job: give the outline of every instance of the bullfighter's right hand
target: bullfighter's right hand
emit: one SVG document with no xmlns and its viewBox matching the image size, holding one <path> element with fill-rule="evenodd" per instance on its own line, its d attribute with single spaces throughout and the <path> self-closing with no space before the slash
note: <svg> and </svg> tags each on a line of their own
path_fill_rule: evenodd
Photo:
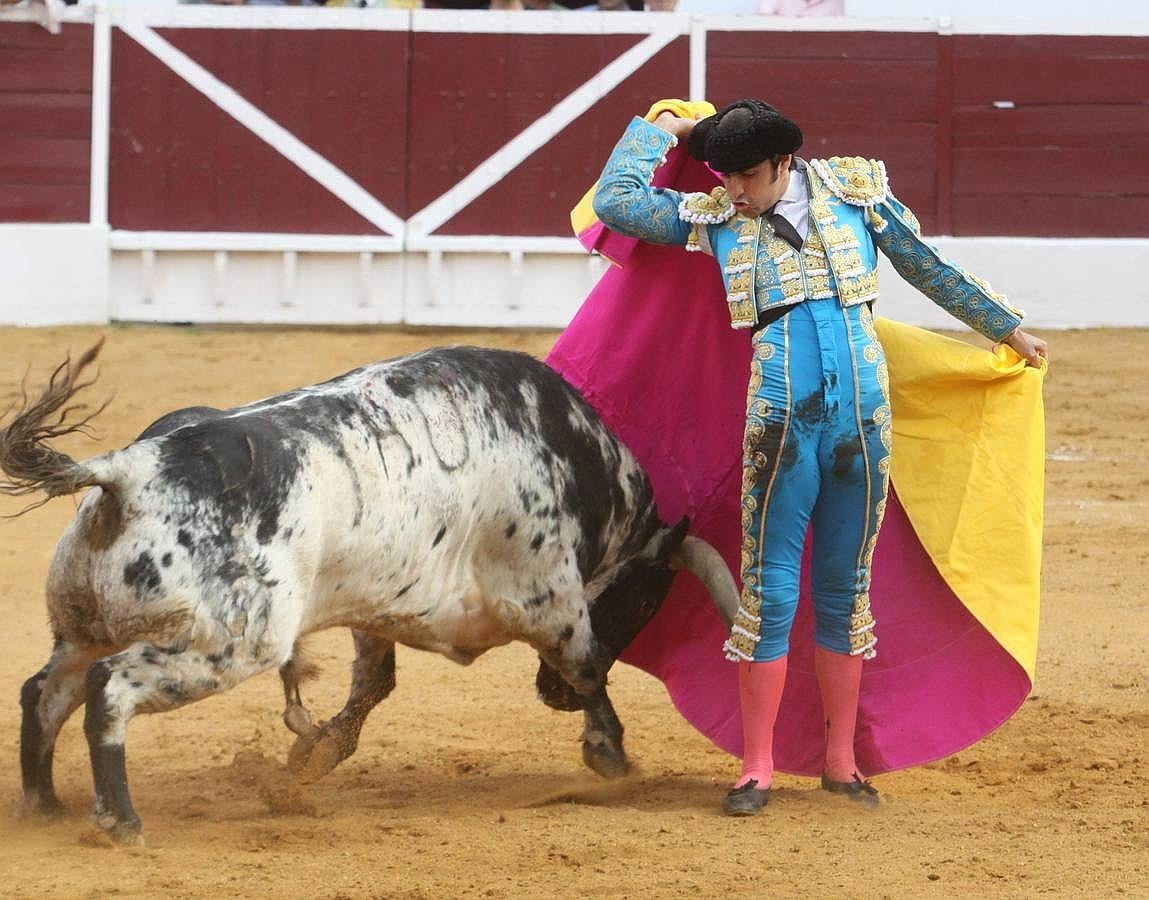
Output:
<svg viewBox="0 0 1149 900">
<path fill-rule="evenodd" d="M 699 119 L 680 117 L 669 111 L 664 111 L 654 119 L 653 124 L 657 127 L 673 135 L 680 141 L 686 140 Z"/>
</svg>

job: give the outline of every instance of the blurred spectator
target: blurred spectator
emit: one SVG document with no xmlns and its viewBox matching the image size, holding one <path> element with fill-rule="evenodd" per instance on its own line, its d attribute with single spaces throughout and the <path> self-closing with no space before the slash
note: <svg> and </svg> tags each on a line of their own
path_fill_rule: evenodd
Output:
<svg viewBox="0 0 1149 900">
<path fill-rule="evenodd" d="M 699 14 L 756 14 L 762 0 L 679 0 L 676 7 L 677 11 Z"/>
<path fill-rule="evenodd" d="M 673 9 L 677 0 L 658 0 L 651 4 L 646 4 L 640 0 L 599 0 L 595 3 L 584 0 L 508 0 L 491 0 L 484 2 L 473 0 L 425 0 L 423 8 L 434 9 L 548 10 L 592 10 L 596 9 L 604 11 L 621 10 L 642 11 L 646 6 Z"/>
<path fill-rule="evenodd" d="M 762 0 L 758 12 L 764 15 L 772 15 L 794 17 L 840 16 L 845 14 L 844 10 L 845 0 Z"/>
</svg>

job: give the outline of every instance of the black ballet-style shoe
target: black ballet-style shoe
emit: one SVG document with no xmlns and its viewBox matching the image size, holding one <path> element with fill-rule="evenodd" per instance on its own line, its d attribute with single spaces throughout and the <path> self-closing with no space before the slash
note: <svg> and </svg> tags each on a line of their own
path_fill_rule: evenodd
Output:
<svg viewBox="0 0 1149 900">
<path fill-rule="evenodd" d="M 857 773 L 853 774 L 852 781 L 834 781 L 823 771 L 821 778 L 821 788 L 831 793 L 846 795 L 852 800 L 869 807 L 879 806 L 880 798 L 878 790 L 867 780 L 862 779 Z"/>
<path fill-rule="evenodd" d="M 743 785 L 730 790 L 724 799 L 722 805 L 723 813 L 728 816 L 741 817 L 753 816 L 761 812 L 767 803 L 771 792 L 771 788 L 758 789 L 756 779 L 750 779 Z"/>
</svg>

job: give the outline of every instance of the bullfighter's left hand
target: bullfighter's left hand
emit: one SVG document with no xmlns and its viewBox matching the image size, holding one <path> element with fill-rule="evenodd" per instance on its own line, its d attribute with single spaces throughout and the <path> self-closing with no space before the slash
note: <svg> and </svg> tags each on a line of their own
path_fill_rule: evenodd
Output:
<svg viewBox="0 0 1149 900">
<path fill-rule="evenodd" d="M 1038 368 L 1042 365 L 1043 360 L 1048 361 L 1048 346 L 1046 341 L 1030 334 L 1019 328 L 1013 331 L 1003 342 L 1010 347 L 1025 360 L 1028 366 Z"/>
</svg>

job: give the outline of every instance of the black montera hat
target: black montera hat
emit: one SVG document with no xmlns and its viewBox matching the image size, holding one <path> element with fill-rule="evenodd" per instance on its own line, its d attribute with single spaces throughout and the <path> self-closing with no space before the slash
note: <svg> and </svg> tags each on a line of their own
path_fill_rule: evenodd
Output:
<svg viewBox="0 0 1149 900">
<path fill-rule="evenodd" d="M 802 134 L 797 125 L 766 102 L 755 99 L 743 99 L 732 103 L 696 124 L 688 137 L 688 150 L 694 158 L 704 161 L 717 171 L 725 173 L 745 170 L 777 155 L 795 152 L 802 144 Z"/>
</svg>

